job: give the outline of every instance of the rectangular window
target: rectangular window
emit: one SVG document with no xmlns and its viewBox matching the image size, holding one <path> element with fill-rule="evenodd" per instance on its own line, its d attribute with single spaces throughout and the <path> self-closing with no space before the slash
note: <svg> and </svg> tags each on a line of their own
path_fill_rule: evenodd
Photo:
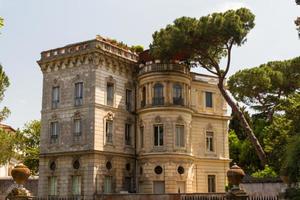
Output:
<svg viewBox="0 0 300 200">
<path fill-rule="evenodd" d="M 106 123 L 106 143 L 112 143 L 113 131 L 113 121 L 107 120 Z"/>
<path fill-rule="evenodd" d="M 209 193 L 213 193 L 216 192 L 216 186 L 215 175 L 208 175 L 208 191 Z"/>
<path fill-rule="evenodd" d="M 82 120 L 80 119 L 75 119 L 74 122 L 74 136 L 81 136 L 82 132 Z"/>
<path fill-rule="evenodd" d="M 132 109 L 132 91 L 128 89 L 126 89 L 126 110 L 130 112 Z"/>
<path fill-rule="evenodd" d="M 72 176 L 72 194 L 75 195 L 81 195 L 81 176 Z"/>
<path fill-rule="evenodd" d="M 50 137 L 51 143 L 56 143 L 58 139 L 59 131 L 59 125 L 57 121 L 53 122 L 51 122 L 50 125 Z"/>
<path fill-rule="evenodd" d="M 131 187 L 132 183 L 131 185 L 132 180 L 131 182 L 132 178 L 130 177 L 125 177 L 125 188 L 124 186 L 125 190 L 126 191 L 131 192 Z"/>
<path fill-rule="evenodd" d="M 79 83 L 75 83 L 75 106 L 79 106 L 82 105 L 83 101 L 83 82 L 77 82 Z"/>
<path fill-rule="evenodd" d="M 131 145 L 131 124 L 125 124 L 125 144 L 127 145 Z"/>
<path fill-rule="evenodd" d="M 208 152 L 213 152 L 214 150 L 213 132 L 208 131 L 207 133 L 206 131 L 206 148 Z"/>
<path fill-rule="evenodd" d="M 112 83 L 107 83 L 107 105 L 112 106 L 113 106 L 114 100 L 114 84 Z"/>
<path fill-rule="evenodd" d="M 144 146 L 144 127 L 140 127 L 140 148 L 143 148 Z"/>
<path fill-rule="evenodd" d="M 163 146 L 163 125 L 154 125 L 154 146 Z"/>
<path fill-rule="evenodd" d="M 183 147 L 185 146 L 184 133 L 184 126 L 182 125 L 176 125 L 176 135 L 175 142 L 177 147 Z"/>
<path fill-rule="evenodd" d="M 57 177 L 53 176 L 52 176 L 48 178 L 48 186 L 49 190 L 48 191 L 48 195 L 57 195 Z"/>
<path fill-rule="evenodd" d="M 112 193 L 112 177 L 110 176 L 105 176 L 104 183 L 104 193 Z"/>
<path fill-rule="evenodd" d="M 205 99 L 206 107 L 212 108 L 213 106 L 213 96 L 212 92 L 205 92 Z"/>
<path fill-rule="evenodd" d="M 52 90 L 52 108 L 57 108 L 59 103 L 60 95 L 60 90 L 59 86 L 55 86 L 57 87 L 53 87 Z"/>
<path fill-rule="evenodd" d="M 165 192 L 165 182 L 163 181 L 153 181 L 153 193 L 156 194 L 164 194 Z"/>
</svg>

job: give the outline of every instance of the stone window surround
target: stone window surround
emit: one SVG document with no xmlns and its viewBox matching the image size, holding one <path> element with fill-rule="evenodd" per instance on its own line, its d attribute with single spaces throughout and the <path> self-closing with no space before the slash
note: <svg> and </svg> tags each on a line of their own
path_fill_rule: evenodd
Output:
<svg viewBox="0 0 300 200">
<path fill-rule="evenodd" d="M 59 106 L 60 101 L 61 97 L 60 92 L 61 94 L 60 90 L 61 90 L 59 85 L 56 84 L 52 86 L 51 97 L 51 109 L 57 109 Z M 58 92 L 57 97 L 58 95 L 56 102 L 54 99 L 54 89 L 57 89 L 57 94 Z"/>
<path fill-rule="evenodd" d="M 165 147 L 165 125 L 161 122 L 156 122 L 158 123 L 154 123 L 153 126 L 153 135 L 152 133 L 153 137 L 153 149 L 160 149 Z M 163 128 L 162 139 L 163 137 L 162 142 L 164 144 L 160 145 L 157 145 L 156 147 L 155 142 L 155 126 L 162 126 Z M 158 137 L 158 142 L 159 144 L 159 139 L 160 137 Z M 158 135 L 160 136 L 160 134 Z"/>
<path fill-rule="evenodd" d="M 70 176 L 70 194 L 75 195 L 81 195 L 83 192 L 84 185 L 83 182 L 84 178 L 82 174 L 80 173 L 72 173 Z M 73 177 L 79 177 L 80 183 L 80 194 L 73 194 Z"/>
<path fill-rule="evenodd" d="M 50 101 L 49 101 L 51 105 L 50 104 L 51 109 L 55 109 L 59 108 L 59 104 L 60 104 L 62 100 L 61 97 L 62 97 L 61 94 L 61 88 L 60 86 L 62 85 L 60 80 L 59 80 L 56 78 L 54 78 L 52 84 L 51 92 L 49 97 L 50 99 Z M 58 103 L 56 107 L 53 107 L 53 88 L 54 88 L 57 87 L 59 88 L 59 99 Z"/>
<path fill-rule="evenodd" d="M 205 181 L 207 186 L 207 192 L 210 193 L 215 193 L 217 190 L 218 177 L 216 172 L 206 172 L 206 177 Z M 208 177 L 210 176 L 214 176 L 215 180 L 215 187 L 214 185 L 215 188 L 215 192 L 209 192 Z"/>
<path fill-rule="evenodd" d="M 103 119 L 103 138 L 104 136 L 103 141 L 105 146 L 108 145 L 113 146 L 114 148 L 114 143 L 115 139 L 114 141 L 115 133 L 115 128 L 114 117 L 114 113 L 110 112 L 108 112 L 106 116 Z M 108 121 L 112 121 L 112 142 L 110 143 L 106 142 L 106 137 L 107 139 L 106 132 L 106 122 Z"/>
<path fill-rule="evenodd" d="M 177 123 L 176 121 L 174 128 L 174 149 L 183 150 L 185 150 L 187 145 L 186 146 L 187 140 L 187 133 L 186 135 L 187 131 L 186 126 L 184 123 Z M 176 141 L 177 135 L 175 134 L 177 134 L 176 130 L 177 126 L 183 126 L 183 134 L 184 142 L 184 146 L 177 146 Z"/>
<path fill-rule="evenodd" d="M 74 89 L 73 100 L 74 98 L 74 106 L 77 107 L 82 106 L 84 103 L 84 92 L 85 94 L 84 89 L 85 85 L 84 81 L 78 78 L 78 80 L 77 80 L 73 83 Z M 76 93 L 77 93 L 76 89 L 76 85 L 78 84 L 81 83 L 82 85 L 82 94 L 81 103 L 79 104 L 76 103 L 76 100 L 78 100 L 78 98 L 76 98 Z"/>
<path fill-rule="evenodd" d="M 116 79 L 113 78 L 113 76 L 109 76 L 105 78 L 105 85 L 104 100 L 104 102 L 105 100 L 104 105 L 112 107 L 116 107 Z M 113 86 L 113 103 L 112 105 L 108 105 L 107 98 L 107 86 L 108 84 L 112 84 Z"/>
<path fill-rule="evenodd" d="M 205 155 L 208 156 L 214 156 L 214 158 L 217 154 L 217 139 L 216 134 L 217 132 L 215 128 L 209 123 L 204 130 L 204 134 L 205 150 Z M 212 132 L 213 134 L 213 151 L 207 151 L 206 141 L 207 133 L 208 132 Z"/>
<path fill-rule="evenodd" d="M 216 110 L 216 93 L 217 95 L 216 91 L 210 90 L 204 90 L 206 91 L 202 91 L 203 97 L 203 106 L 204 110 L 211 112 L 215 112 Z M 206 92 L 211 92 L 212 94 L 212 107 L 207 107 L 206 104 Z"/>
<path fill-rule="evenodd" d="M 58 145 L 60 140 L 60 136 L 62 127 L 62 125 L 56 115 L 52 117 L 48 122 L 48 130 L 49 132 L 48 137 L 50 145 Z M 52 123 L 57 123 L 57 137 L 55 142 L 53 142 L 51 137 L 52 135 Z"/>
<path fill-rule="evenodd" d="M 124 101 L 125 106 L 125 110 L 129 112 L 132 112 L 134 110 L 135 100 L 134 87 L 132 83 L 131 82 L 127 82 L 125 85 L 124 89 L 125 95 L 124 94 L 125 98 L 125 103 Z M 131 102 L 129 102 L 130 106 L 130 108 L 128 111 L 127 106 L 127 90 L 130 90 L 131 92 L 131 98 L 130 96 Z"/>
<path fill-rule="evenodd" d="M 127 120 L 126 120 L 124 124 L 124 143 L 122 143 L 126 146 L 124 147 L 132 147 L 134 143 L 133 136 L 134 129 L 134 125 L 131 121 Z M 126 140 L 126 133 L 127 135 L 126 130 L 127 130 L 126 127 L 128 124 L 130 128 L 129 133 L 129 141 Z M 129 144 L 126 143 L 129 142 Z"/>
</svg>

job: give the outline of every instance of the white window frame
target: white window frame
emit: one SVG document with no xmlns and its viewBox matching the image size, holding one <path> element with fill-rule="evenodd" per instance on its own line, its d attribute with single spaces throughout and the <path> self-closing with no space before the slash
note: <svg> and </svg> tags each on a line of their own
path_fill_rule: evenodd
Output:
<svg viewBox="0 0 300 200">
<path fill-rule="evenodd" d="M 74 85 L 75 91 L 74 96 L 75 106 L 81 106 L 83 104 L 84 88 L 84 83 L 81 81 L 77 82 Z"/>
<path fill-rule="evenodd" d="M 206 152 L 211 153 L 215 153 L 215 132 L 211 130 L 206 130 L 205 133 L 205 144 Z"/>
<path fill-rule="evenodd" d="M 59 122 L 57 121 L 53 121 L 51 122 L 50 123 L 50 139 L 51 143 L 57 143 L 59 136 L 59 130 L 60 132 L 59 128 L 60 130 L 59 126 Z"/>
<path fill-rule="evenodd" d="M 48 185 L 49 183 L 48 188 L 48 195 L 53 196 L 57 195 L 57 188 L 58 190 L 57 183 L 57 176 L 52 176 L 48 177 Z M 55 185 L 52 185 L 53 184 Z"/>
<path fill-rule="evenodd" d="M 51 103 L 52 109 L 56 109 L 57 108 L 60 101 L 60 86 L 53 86 L 52 89 Z"/>
<path fill-rule="evenodd" d="M 82 119 L 80 118 L 75 118 L 73 124 L 74 122 L 73 126 L 74 124 L 74 136 L 77 137 L 81 136 L 82 134 Z"/>
<path fill-rule="evenodd" d="M 79 175 L 73 175 L 72 178 L 72 195 L 81 195 L 82 179 L 83 178 Z M 76 184 L 78 185 L 75 185 L 75 179 L 77 183 Z"/>
<path fill-rule="evenodd" d="M 182 124 L 176 124 L 175 127 L 175 147 L 178 148 L 185 148 L 186 145 L 185 140 L 186 142 L 185 131 L 185 126 Z M 179 129 L 177 128 L 182 128 L 182 132 L 180 136 L 178 134 L 177 130 Z M 180 137 L 178 139 L 178 136 Z"/>
<path fill-rule="evenodd" d="M 217 175 L 215 174 L 207 174 L 207 192 L 210 193 L 216 193 L 217 191 Z M 214 186 L 213 187 L 214 191 L 210 191 L 211 186 L 210 183 L 210 179 L 209 178 L 210 176 L 214 177 Z"/>
<path fill-rule="evenodd" d="M 114 121 L 109 119 L 106 119 L 105 122 L 105 144 L 113 144 L 114 128 Z M 111 130 L 110 135 L 112 136 L 109 136 L 108 131 L 108 123 L 111 123 Z M 107 139 L 110 138 L 110 140 Z"/>
<path fill-rule="evenodd" d="M 152 135 L 154 136 L 153 141 L 154 147 L 159 147 L 157 148 L 162 147 L 164 146 L 164 125 L 162 124 L 154 124 L 153 127 L 154 134 Z M 155 141 L 155 135 L 156 137 L 155 131 L 155 127 L 158 127 L 158 137 L 157 139 L 158 143 L 156 146 Z M 160 129 L 162 128 L 162 144 L 160 144 L 161 133 Z"/>
<path fill-rule="evenodd" d="M 114 106 L 115 98 L 115 83 L 113 82 L 108 81 L 107 83 L 106 81 L 106 105 L 114 107 L 112 106 Z M 109 93 L 108 89 L 110 85 L 112 89 L 112 99 L 109 99 Z"/>
</svg>

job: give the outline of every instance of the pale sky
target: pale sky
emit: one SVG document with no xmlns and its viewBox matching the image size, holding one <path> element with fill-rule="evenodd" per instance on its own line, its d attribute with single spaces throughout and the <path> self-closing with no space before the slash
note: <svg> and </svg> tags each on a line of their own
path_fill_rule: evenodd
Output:
<svg viewBox="0 0 300 200">
<path fill-rule="evenodd" d="M 256 25 L 249 35 L 247 43 L 241 47 L 234 49 L 230 74 L 247 67 L 253 67 L 271 60 L 280 60 L 292 58 L 300 55 L 300 42 L 293 22 L 300 13 L 300 6 L 296 5 L 294 0 L 247 0 L 243 1 L 225 0 L 47 0 L 0 0 L 0 14 L 5 20 L 5 27 L 1 30 L 0 41 L 0 62 L 10 79 L 11 84 L 5 95 L 4 101 L 0 103 L 0 107 L 5 105 L 10 108 L 11 114 L 5 123 L 17 128 L 23 127 L 24 123 L 34 119 L 40 119 L 42 92 L 42 74 L 36 62 L 40 57 L 41 51 L 59 47 L 72 43 L 95 38 L 97 34 L 119 40 L 131 45 L 140 44 L 147 48 L 152 39 L 152 33 L 170 23 L 176 18 L 183 16 L 198 17 L 214 12 L 243 7 L 249 8 L 256 16 Z"/>
</svg>

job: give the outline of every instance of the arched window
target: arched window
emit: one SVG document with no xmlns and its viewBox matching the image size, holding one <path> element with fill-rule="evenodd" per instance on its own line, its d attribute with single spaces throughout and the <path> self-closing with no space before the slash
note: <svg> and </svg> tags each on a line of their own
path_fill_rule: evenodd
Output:
<svg viewBox="0 0 300 200">
<path fill-rule="evenodd" d="M 173 87 L 173 104 L 178 105 L 183 105 L 183 97 L 182 92 L 183 94 L 182 87 L 180 84 L 174 84 Z"/>
<path fill-rule="evenodd" d="M 163 105 L 164 103 L 163 88 L 164 88 L 162 84 L 160 83 L 156 83 L 154 86 L 154 90 L 153 105 Z"/>
</svg>

